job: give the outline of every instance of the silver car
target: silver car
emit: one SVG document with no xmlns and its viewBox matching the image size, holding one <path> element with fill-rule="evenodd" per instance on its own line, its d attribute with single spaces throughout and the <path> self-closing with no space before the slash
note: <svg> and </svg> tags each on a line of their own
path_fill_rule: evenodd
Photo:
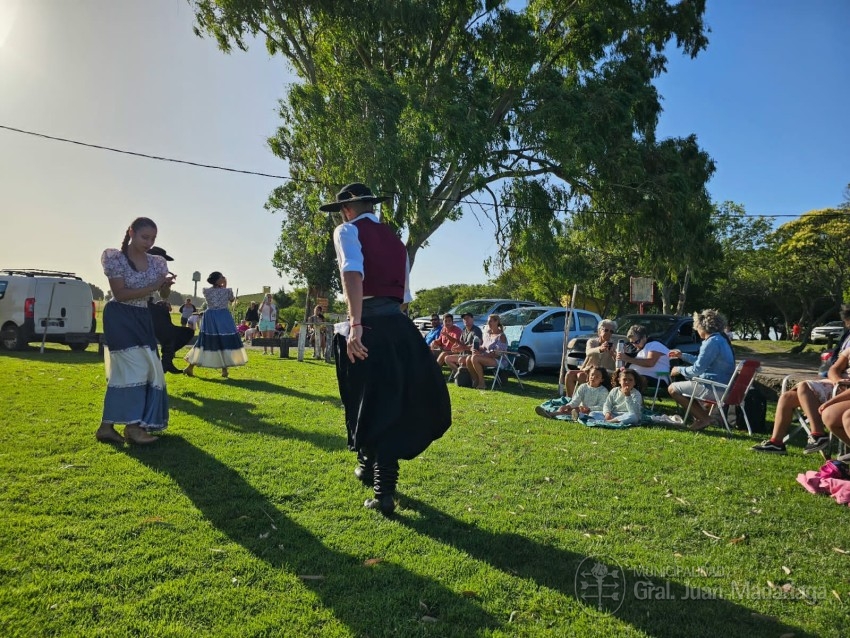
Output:
<svg viewBox="0 0 850 638">
<path fill-rule="evenodd" d="M 845 329 L 843 321 L 832 321 L 824 325 L 813 328 L 810 335 L 810 341 L 813 343 L 818 343 L 837 342 L 841 337 Z"/>
<path fill-rule="evenodd" d="M 539 305 L 535 302 L 504 299 L 473 299 L 459 304 L 447 311 L 454 316 L 456 323 L 461 324 L 460 318 L 462 314 L 471 313 L 474 317 L 474 324 L 480 327 L 485 324 L 488 316 L 492 314 L 501 314 L 520 307 L 527 307 Z M 427 334 L 431 329 L 430 315 L 414 318 L 413 322 L 422 334 Z M 439 313 L 442 319 L 443 313 Z"/>
<path fill-rule="evenodd" d="M 527 361 L 522 364 L 528 373 L 538 368 L 560 368 L 563 352 L 566 309 L 562 307 L 535 306 L 519 308 L 500 315 L 510 349 L 519 351 Z M 581 336 L 594 335 L 601 317 L 597 314 L 586 310 L 576 309 L 573 313 L 569 331 L 568 340 Z"/>
</svg>

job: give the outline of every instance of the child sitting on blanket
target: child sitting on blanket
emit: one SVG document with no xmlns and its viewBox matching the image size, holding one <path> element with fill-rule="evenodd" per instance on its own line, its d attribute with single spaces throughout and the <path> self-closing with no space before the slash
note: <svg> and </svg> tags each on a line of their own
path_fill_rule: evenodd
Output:
<svg viewBox="0 0 850 638">
<path fill-rule="evenodd" d="M 602 410 L 609 393 L 611 385 L 610 377 L 607 369 L 596 366 L 589 369 L 587 382 L 579 385 L 569 403 L 560 406 L 553 410 L 548 410 L 543 406 L 537 406 L 535 410 L 537 414 L 549 418 L 554 418 L 559 414 L 570 414 L 575 410 L 586 416 L 593 411 Z"/>
<path fill-rule="evenodd" d="M 620 369 L 615 375 L 615 382 L 618 386 L 611 390 L 604 404 L 602 411 L 598 412 L 592 411 L 589 415 L 590 419 L 597 421 L 615 422 L 634 425 L 640 423 L 642 419 L 642 397 L 640 393 L 644 387 L 643 377 L 632 369 Z"/>
</svg>

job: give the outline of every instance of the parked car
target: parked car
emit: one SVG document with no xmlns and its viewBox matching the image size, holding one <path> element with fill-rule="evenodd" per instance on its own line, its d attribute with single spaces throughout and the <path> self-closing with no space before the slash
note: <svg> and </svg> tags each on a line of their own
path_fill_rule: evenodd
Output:
<svg viewBox="0 0 850 638">
<path fill-rule="evenodd" d="M 810 341 L 813 343 L 818 343 L 837 342 L 841 337 L 845 329 L 843 321 L 831 321 L 824 325 L 813 328 L 810 334 Z"/>
<path fill-rule="evenodd" d="M 634 314 L 623 316 L 615 320 L 618 327 L 618 333 L 611 337 L 615 343 L 619 340 L 627 341 L 625 335 L 633 324 L 644 326 L 647 330 L 648 340 L 661 342 L 670 349 L 679 349 L 684 353 L 696 355 L 699 351 L 701 340 L 698 334 L 693 328 L 693 317 L 658 314 Z M 580 337 L 570 342 L 566 362 L 570 369 L 579 369 L 584 361 L 587 338 Z"/>
<path fill-rule="evenodd" d="M 84 350 L 93 339 L 96 328 L 96 310 L 90 285 L 72 273 L 38 270 L 0 270 L 0 343 L 6 350 L 21 350 L 29 343 L 44 340 L 48 342 L 66 344 L 73 350 Z"/>
<path fill-rule="evenodd" d="M 563 354 L 564 332 L 566 317 L 566 309 L 562 307 L 532 306 L 519 308 L 501 314 L 501 319 L 509 346 L 525 356 L 523 366 L 528 373 L 538 368 L 559 368 Z M 601 317 L 591 311 L 577 309 L 573 312 L 568 338 L 583 337 L 594 334 Z"/>
<path fill-rule="evenodd" d="M 501 314 L 520 307 L 538 306 L 537 302 L 505 299 L 475 299 L 463 302 L 447 311 L 452 314 L 459 325 L 460 315 L 469 312 L 474 315 L 474 323 L 479 326 L 483 326 L 490 314 Z M 431 329 L 430 315 L 416 318 L 412 321 L 423 334 L 427 334 Z"/>
</svg>

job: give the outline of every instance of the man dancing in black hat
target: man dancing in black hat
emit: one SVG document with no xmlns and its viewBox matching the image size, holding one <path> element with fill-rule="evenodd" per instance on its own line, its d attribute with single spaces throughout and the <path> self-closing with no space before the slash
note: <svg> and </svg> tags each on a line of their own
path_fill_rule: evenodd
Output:
<svg viewBox="0 0 850 638">
<path fill-rule="evenodd" d="M 367 499 L 364 505 L 389 516 L 395 509 L 395 495 L 400 459 L 413 459 L 446 431 L 451 423 L 450 399 L 442 375 L 420 333 L 402 310 L 402 304 L 410 301 L 408 282 L 409 263 L 405 247 L 390 227 L 380 222 L 373 212 L 373 205 L 388 198 L 374 196 L 369 188 L 359 182 L 347 185 L 337 194 L 336 201 L 319 207 L 326 212 L 342 211 L 344 222 L 334 230 L 334 241 L 349 319 L 347 332 L 333 335 L 338 385 L 344 406 L 349 448 L 359 454 L 355 474 L 364 484 L 374 486 L 374 498 Z"/>
<path fill-rule="evenodd" d="M 172 321 L 167 300 L 162 300 L 155 303 L 151 297 L 148 303 L 154 326 L 155 335 L 160 345 L 162 367 L 164 372 L 176 374 L 182 374 L 182 370 L 178 369 L 173 362 L 174 354 L 183 347 L 192 339 L 194 332 L 192 328 L 176 326 Z M 173 260 L 162 247 L 155 246 L 146 251 L 150 254 L 162 256 L 169 262 Z"/>
</svg>

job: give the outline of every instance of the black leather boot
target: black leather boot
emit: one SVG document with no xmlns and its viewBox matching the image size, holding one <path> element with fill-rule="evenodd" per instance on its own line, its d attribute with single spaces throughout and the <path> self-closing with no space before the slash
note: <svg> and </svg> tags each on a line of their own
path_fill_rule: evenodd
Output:
<svg viewBox="0 0 850 638">
<path fill-rule="evenodd" d="M 354 470 L 355 475 L 365 486 L 369 487 L 373 486 L 374 480 L 374 463 L 366 456 L 362 453 L 358 453 L 357 458 L 357 465 Z"/>
<path fill-rule="evenodd" d="M 163 359 L 162 362 L 163 371 L 167 373 L 178 374 L 182 374 L 182 370 L 176 367 L 171 359 Z"/>
<path fill-rule="evenodd" d="M 374 470 L 374 498 L 368 499 L 364 502 L 364 507 L 371 509 L 376 509 L 386 516 L 393 514 L 396 506 L 394 498 L 398 477 L 399 467 L 397 461 L 386 463 L 376 463 Z"/>
</svg>

